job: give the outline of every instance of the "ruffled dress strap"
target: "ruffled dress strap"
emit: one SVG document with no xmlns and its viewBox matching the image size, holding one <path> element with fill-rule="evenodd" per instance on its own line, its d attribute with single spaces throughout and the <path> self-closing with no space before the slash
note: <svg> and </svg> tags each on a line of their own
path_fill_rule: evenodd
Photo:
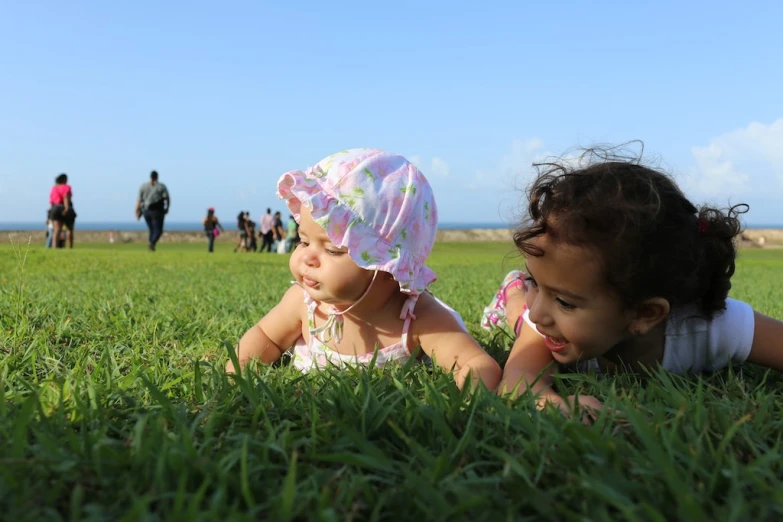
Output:
<svg viewBox="0 0 783 522">
<path fill-rule="evenodd" d="M 314 334 L 315 326 L 315 311 L 319 303 L 313 299 L 307 292 L 303 290 L 304 302 L 307 307 L 308 313 L 308 327 L 311 338 Z"/>
<path fill-rule="evenodd" d="M 408 335 L 411 321 L 417 319 L 413 311 L 414 310 L 419 296 L 409 296 L 403 305 L 399 318 L 404 320 L 404 322 L 401 337 L 401 344 L 405 349 L 409 349 L 408 342 Z"/>
</svg>

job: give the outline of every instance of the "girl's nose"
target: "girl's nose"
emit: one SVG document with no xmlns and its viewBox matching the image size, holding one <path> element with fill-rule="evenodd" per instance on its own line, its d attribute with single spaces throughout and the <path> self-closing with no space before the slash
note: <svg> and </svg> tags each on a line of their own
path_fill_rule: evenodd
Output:
<svg viewBox="0 0 783 522">
<path fill-rule="evenodd" d="M 528 292 L 527 304 L 529 311 L 529 317 L 532 322 L 536 324 L 549 325 L 552 323 L 551 315 L 547 309 L 545 301 L 542 297 L 539 292 Z"/>
</svg>

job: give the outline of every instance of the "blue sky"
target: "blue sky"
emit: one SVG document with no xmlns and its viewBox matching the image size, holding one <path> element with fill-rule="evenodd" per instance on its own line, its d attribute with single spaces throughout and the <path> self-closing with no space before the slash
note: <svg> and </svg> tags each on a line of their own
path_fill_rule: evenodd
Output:
<svg viewBox="0 0 783 522">
<path fill-rule="evenodd" d="M 777 202 L 783 200 L 783 113 L 780 23 L 783 4 L 775 2 L 496 2 L 459 6 L 453 2 L 294 2 L 7 2 L 0 4 L 0 222 L 43 220 L 54 176 L 69 173 L 80 222 L 131 221 L 138 187 L 155 168 L 172 193 L 171 221 L 199 220 L 210 205 L 228 222 L 243 208 L 256 217 L 267 207 L 284 209 L 274 196 L 276 179 L 285 171 L 309 166 L 336 150 L 362 146 L 385 148 L 405 155 L 418 163 L 433 185 L 443 222 L 512 222 L 535 159 L 596 142 L 645 141 L 645 151 L 676 176 L 694 200 L 751 203 L 747 223 L 783 223 Z"/>
</svg>

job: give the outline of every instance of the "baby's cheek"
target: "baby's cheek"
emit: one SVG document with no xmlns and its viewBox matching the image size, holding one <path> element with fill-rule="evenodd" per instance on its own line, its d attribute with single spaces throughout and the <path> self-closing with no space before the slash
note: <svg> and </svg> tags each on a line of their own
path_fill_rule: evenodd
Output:
<svg viewBox="0 0 783 522">
<path fill-rule="evenodd" d="M 289 268 L 292 274 L 299 281 L 299 274 L 297 269 L 299 256 L 300 257 L 298 248 L 295 248 L 292 253 L 289 259 Z"/>
</svg>

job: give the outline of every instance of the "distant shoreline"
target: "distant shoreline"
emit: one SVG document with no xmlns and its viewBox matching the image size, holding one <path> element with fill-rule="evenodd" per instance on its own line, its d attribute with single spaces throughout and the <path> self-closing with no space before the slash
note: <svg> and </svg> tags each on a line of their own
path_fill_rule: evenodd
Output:
<svg viewBox="0 0 783 522">
<path fill-rule="evenodd" d="M 143 232 L 147 231 L 145 221 L 131 222 L 81 222 L 76 220 L 76 231 L 83 232 Z M 497 222 L 467 222 L 463 223 L 445 222 L 439 224 L 438 231 L 459 230 L 507 230 L 513 227 L 513 224 Z M 21 221 L 23 222 L 0 222 L 0 232 L 37 232 L 46 230 L 46 225 L 42 222 Z M 202 228 L 201 222 L 182 222 L 172 221 L 165 224 L 166 231 L 181 233 L 188 232 L 200 232 Z M 783 224 L 760 224 L 758 225 L 746 225 L 744 229 L 750 231 L 767 230 L 783 230 Z M 234 229 L 234 221 L 224 222 L 228 233 Z"/>
<path fill-rule="evenodd" d="M 437 242 L 511 242 L 514 229 L 507 228 L 484 228 L 440 229 L 436 237 Z M 82 230 L 77 227 L 75 233 L 76 243 L 109 243 L 112 235 L 114 243 L 146 243 L 148 234 L 147 229 L 130 231 L 114 230 L 102 230 L 96 231 Z M 751 248 L 783 248 L 783 227 L 760 229 L 746 229 L 739 239 L 739 246 Z M 46 229 L 40 228 L 33 230 L 0 230 L 0 244 L 15 243 L 45 243 Z M 165 243 L 196 243 L 207 242 L 202 230 L 181 231 L 166 230 L 161 240 Z M 216 239 L 222 243 L 236 243 L 238 236 L 235 230 L 228 229 Z"/>
<path fill-rule="evenodd" d="M 90 232 L 106 232 L 110 231 L 121 232 L 142 232 L 147 230 L 145 221 L 133 222 L 81 222 L 77 219 L 75 227 L 77 231 Z M 511 224 L 497 222 L 493 223 L 471 222 L 461 223 L 445 222 L 439 224 L 438 230 L 465 230 L 482 229 L 489 230 L 496 229 L 500 230 L 511 228 Z M 33 232 L 46 230 L 46 224 L 42 223 L 24 221 L 15 223 L 9 222 L 0 222 L 0 232 L 19 232 L 24 231 Z M 172 221 L 166 223 L 165 229 L 172 232 L 198 232 L 202 230 L 201 222 L 180 222 Z M 235 228 L 235 221 L 222 221 L 228 232 Z"/>
<path fill-rule="evenodd" d="M 437 234 L 436 241 L 443 242 L 459 242 L 463 241 L 478 242 L 491 241 L 510 242 L 513 230 L 506 227 L 500 228 L 440 229 Z M 75 231 L 75 243 L 109 243 L 112 235 L 114 243 L 146 243 L 148 233 L 147 229 L 130 231 L 114 230 L 80 230 L 77 224 Z M 25 243 L 29 241 L 36 243 L 45 243 L 46 231 L 43 227 L 35 230 L 6 230 L 0 231 L 0 244 L 13 242 L 18 243 Z M 203 230 L 191 230 L 187 231 L 165 230 L 160 242 L 167 243 L 175 243 L 179 242 L 190 243 L 206 242 Z M 238 238 L 237 231 L 228 229 L 215 240 L 219 242 L 236 243 Z"/>
</svg>

